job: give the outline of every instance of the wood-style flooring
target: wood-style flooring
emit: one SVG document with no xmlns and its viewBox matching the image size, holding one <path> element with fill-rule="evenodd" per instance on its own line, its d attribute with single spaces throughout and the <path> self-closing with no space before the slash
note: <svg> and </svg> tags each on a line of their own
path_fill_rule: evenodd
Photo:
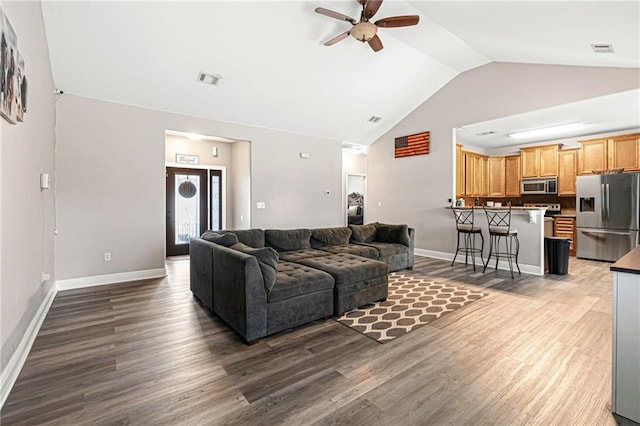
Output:
<svg viewBox="0 0 640 426">
<path fill-rule="evenodd" d="M 486 289 L 486 297 L 387 344 L 380 344 L 333 320 L 320 321 L 264 339 L 254 346 L 248 346 L 218 318 L 204 310 L 192 297 L 189 288 L 189 260 L 168 260 L 168 278 L 60 292 L 56 297 L 20 375 L 1 413 L 1 425 L 59 425 L 262 424 L 322 425 L 335 424 L 398 425 L 485 424 L 605 425 L 617 423 L 610 411 L 612 277 L 607 263 L 571 259 L 569 275 L 540 277 L 524 275 L 511 279 L 508 271 L 473 272 L 472 267 L 417 256 L 414 271 L 439 281 Z"/>
</svg>

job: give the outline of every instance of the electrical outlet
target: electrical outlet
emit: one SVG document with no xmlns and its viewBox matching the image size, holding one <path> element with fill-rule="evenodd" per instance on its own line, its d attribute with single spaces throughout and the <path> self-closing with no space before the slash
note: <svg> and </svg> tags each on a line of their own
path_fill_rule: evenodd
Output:
<svg viewBox="0 0 640 426">
<path fill-rule="evenodd" d="M 241 214 L 240 217 L 240 221 L 243 221 L 244 219 L 244 215 Z"/>
<path fill-rule="evenodd" d="M 109 252 L 105 252 L 104 255 L 104 261 L 106 262 L 110 262 L 111 260 L 111 253 Z"/>
<path fill-rule="evenodd" d="M 381 207 L 382 206 L 382 202 L 380 200 L 378 203 L 378 207 Z"/>
<path fill-rule="evenodd" d="M 42 271 L 41 282 L 44 283 L 50 280 L 50 274 Z"/>
</svg>

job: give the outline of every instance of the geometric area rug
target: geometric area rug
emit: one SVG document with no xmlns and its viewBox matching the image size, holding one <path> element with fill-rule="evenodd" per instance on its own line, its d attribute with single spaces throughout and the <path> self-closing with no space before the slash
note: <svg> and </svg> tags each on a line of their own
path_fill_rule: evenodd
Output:
<svg viewBox="0 0 640 426">
<path fill-rule="evenodd" d="M 348 312 L 336 320 L 339 322 L 381 343 L 385 343 L 419 328 L 434 321 L 443 316 L 487 295 L 480 291 L 472 290 L 450 284 L 437 283 L 427 277 L 420 277 L 411 272 L 398 271 L 390 274 L 387 300 L 366 305 Z"/>
</svg>

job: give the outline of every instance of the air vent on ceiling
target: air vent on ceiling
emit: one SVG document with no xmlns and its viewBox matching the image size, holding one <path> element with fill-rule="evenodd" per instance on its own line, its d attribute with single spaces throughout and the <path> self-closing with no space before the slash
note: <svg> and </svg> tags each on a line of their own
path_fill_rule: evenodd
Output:
<svg viewBox="0 0 640 426">
<path fill-rule="evenodd" d="M 493 134 L 495 134 L 495 132 L 493 131 L 487 131 L 485 132 L 478 133 L 475 135 L 480 136 L 485 136 Z"/>
<path fill-rule="evenodd" d="M 197 80 L 199 82 L 215 86 L 217 86 L 222 76 L 217 74 L 210 74 L 202 72 L 201 71 L 198 75 Z"/>
<path fill-rule="evenodd" d="M 591 44 L 592 50 L 596 53 L 615 53 L 614 49 L 612 44 Z"/>
<path fill-rule="evenodd" d="M 371 116 L 368 120 L 368 122 L 374 123 L 374 124 L 379 122 L 381 119 L 381 117 L 373 116 Z"/>
</svg>

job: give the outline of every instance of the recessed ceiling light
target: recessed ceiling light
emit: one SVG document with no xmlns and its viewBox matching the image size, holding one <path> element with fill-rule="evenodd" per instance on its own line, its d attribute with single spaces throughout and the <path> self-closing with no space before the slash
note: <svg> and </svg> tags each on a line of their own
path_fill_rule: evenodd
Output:
<svg viewBox="0 0 640 426">
<path fill-rule="evenodd" d="M 614 49 L 612 44 L 591 44 L 592 50 L 596 53 L 615 53 Z"/>
<path fill-rule="evenodd" d="M 552 135 L 565 133 L 574 130 L 581 128 L 584 124 L 581 122 L 571 122 L 573 123 L 568 123 L 541 128 L 512 133 L 507 135 L 510 137 L 516 139 L 523 139 L 532 137 L 536 137 Z"/>
<path fill-rule="evenodd" d="M 197 80 L 199 82 L 210 85 L 217 86 L 222 77 L 221 75 L 217 74 L 209 74 L 201 71 L 198 75 Z"/>
<path fill-rule="evenodd" d="M 368 120 L 368 122 L 374 123 L 374 124 L 379 122 L 381 119 L 381 117 L 373 116 L 371 116 Z"/>
<path fill-rule="evenodd" d="M 495 134 L 495 132 L 493 131 L 487 131 L 485 132 L 478 133 L 475 135 L 480 136 L 485 136 L 493 134 Z"/>
</svg>

